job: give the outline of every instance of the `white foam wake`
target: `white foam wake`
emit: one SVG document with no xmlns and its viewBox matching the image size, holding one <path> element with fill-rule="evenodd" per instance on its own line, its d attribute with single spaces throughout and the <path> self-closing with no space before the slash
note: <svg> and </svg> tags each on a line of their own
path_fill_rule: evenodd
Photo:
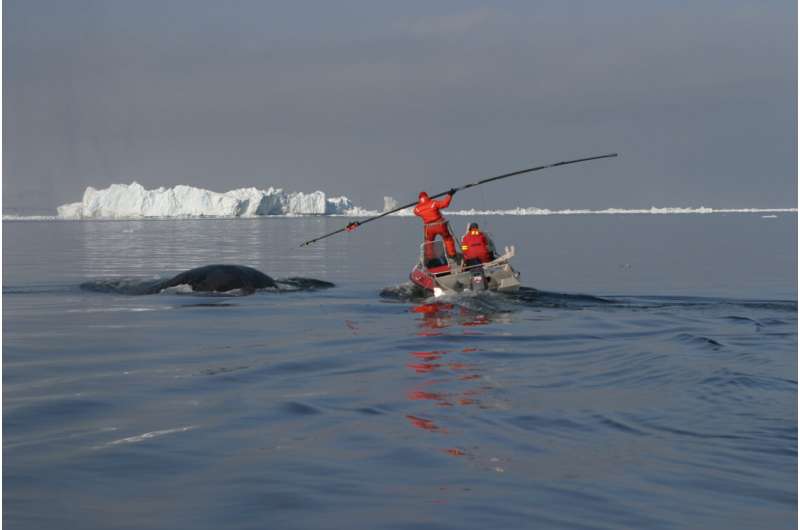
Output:
<svg viewBox="0 0 800 530">
<path fill-rule="evenodd" d="M 97 449 L 123 444 L 128 444 L 139 443 L 143 441 L 162 436 L 177 433 L 185 432 L 195 428 L 198 426 L 192 425 L 169 429 L 148 432 L 138 435 L 114 440 L 103 445 L 94 447 Z"/>
</svg>

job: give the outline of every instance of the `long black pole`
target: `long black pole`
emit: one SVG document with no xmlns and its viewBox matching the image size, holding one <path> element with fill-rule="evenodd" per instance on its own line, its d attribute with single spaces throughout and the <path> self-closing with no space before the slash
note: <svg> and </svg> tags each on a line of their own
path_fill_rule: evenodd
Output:
<svg viewBox="0 0 800 530">
<path fill-rule="evenodd" d="M 434 199 L 443 196 L 453 191 L 458 191 L 478 186 L 490 182 L 518 175 L 555 167 L 571 164 L 606 158 L 617 157 L 617 153 L 602 155 L 570 160 L 544 165 L 516 171 L 484 179 L 473 183 L 471 183 L 439 193 L 429 198 Z M 382 213 L 364 220 L 352 222 L 342 228 L 307 241 L 299 246 L 307 246 L 321 240 L 345 231 L 354 229 L 359 226 L 416 205 L 417 201 L 413 202 Z"/>
</svg>

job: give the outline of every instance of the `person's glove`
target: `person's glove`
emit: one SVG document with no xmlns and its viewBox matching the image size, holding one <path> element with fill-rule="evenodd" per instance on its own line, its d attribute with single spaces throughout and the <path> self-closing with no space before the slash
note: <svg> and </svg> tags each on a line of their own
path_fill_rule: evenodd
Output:
<svg viewBox="0 0 800 530">
<path fill-rule="evenodd" d="M 348 224 L 345 228 L 346 231 L 351 232 L 355 230 L 360 224 L 360 223 L 356 221 Z"/>
<path fill-rule="evenodd" d="M 453 188 L 448 191 L 448 193 L 449 195 L 454 196 L 458 190 L 455 188 Z"/>
</svg>

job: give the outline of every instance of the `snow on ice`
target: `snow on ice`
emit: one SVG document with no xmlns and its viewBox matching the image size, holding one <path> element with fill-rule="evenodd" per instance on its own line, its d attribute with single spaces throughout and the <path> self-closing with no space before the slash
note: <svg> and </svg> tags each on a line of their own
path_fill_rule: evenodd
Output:
<svg viewBox="0 0 800 530">
<path fill-rule="evenodd" d="M 330 215 L 356 213 L 360 211 L 347 197 L 328 197 L 321 190 L 310 193 L 292 192 L 288 193 L 279 188 L 258 189 L 253 187 L 237 189 L 223 193 L 182 185 L 169 188 L 161 187 L 149 190 L 134 181 L 131 185 L 114 184 L 107 188 L 99 190 L 89 187 L 85 191 L 81 202 L 66 204 L 58 207 L 58 217 L 64 219 L 113 219 L 211 217 L 250 217 L 268 215 Z"/>
</svg>

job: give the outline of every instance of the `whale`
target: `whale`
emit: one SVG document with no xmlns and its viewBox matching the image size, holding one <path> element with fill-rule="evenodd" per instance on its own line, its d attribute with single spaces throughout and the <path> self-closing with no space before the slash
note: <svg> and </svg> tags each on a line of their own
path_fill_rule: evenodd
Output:
<svg viewBox="0 0 800 530">
<path fill-rule="evenodd" d="M 273 287 L 277 286 L 276 281 L 269 276 L 253 268 L 239 265 L 209 265 L 188 270 L 162 282 L 160 290 L 181 285 L 189 285 L 194 292 L 226 292 L 239 289 L 245 292 L 254 292 L 255 290 Z"/>
<path fill-rule="evenodd" d="M 250 294 L 263 289 L 286 290 L 313 290 L 334 287 L 332 283 L 311 278 L 291 277 L 277 280 L 256 269 L 242 265 L 222 264 L 214 264 L 191 269 L 166 279 L 151 280 L 129 279 L 98 280 L 82 283 L 79 288 L 87 291 L 139 295 L 156 294 L 168 289 L 188 286 L 194 293 L 225 293 Z"/>
</svg>

